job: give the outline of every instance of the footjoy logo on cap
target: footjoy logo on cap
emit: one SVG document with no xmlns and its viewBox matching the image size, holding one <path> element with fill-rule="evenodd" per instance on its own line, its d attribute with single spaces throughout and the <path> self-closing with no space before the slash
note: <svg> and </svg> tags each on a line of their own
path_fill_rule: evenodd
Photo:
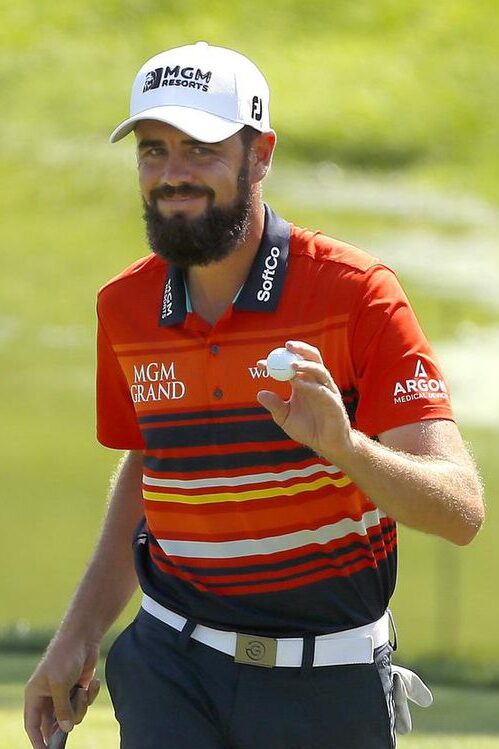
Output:
<svg viewBox="0 0 499 749">
<path fill-rule="evenodd" d="M 263 106 L 262 99 L 257 96 L 253 96 L 252 102 L 252 106 L 251 117 L 259 122 L 262 118 L 263 114 Z"/>
<path fill-rule="evenodd" d="M 203 72 L 200 68 L 176 65 L 174 66 L 159 67 L 147 72 L 142 93 L 161 87 L 173 85 L 192 88 L 206 92 L 209 90 L 209 83 L 212 76 L 212 71 Z"/>
</svg>

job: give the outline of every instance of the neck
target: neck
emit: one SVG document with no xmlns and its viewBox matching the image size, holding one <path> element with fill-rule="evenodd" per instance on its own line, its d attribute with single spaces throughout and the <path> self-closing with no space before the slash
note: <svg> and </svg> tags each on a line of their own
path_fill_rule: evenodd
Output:
<svg viewBox="0 0 499 749">
<path fill-rule="evenodd" d="M 246 279 L 261 242 L 264 229 L 264 206 L 260 199 L 251 210 L 248 225 L 248 230 L 244 240 L 240 241 L 229 255 L 221 261 L 204 266 L 193 266 L 187 270 L 186 280 L 193 310 L 204 319 L 212 325 L 221 317 Z"/>
</svg>

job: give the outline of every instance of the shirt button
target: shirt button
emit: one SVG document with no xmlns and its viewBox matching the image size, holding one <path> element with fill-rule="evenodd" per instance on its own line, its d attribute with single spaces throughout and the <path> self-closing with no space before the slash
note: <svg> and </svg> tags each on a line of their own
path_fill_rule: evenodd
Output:
<svg viewBox="0 0 499 749">
<path fill-rule="evenodd" d="M 213 392 L 213 394 L 216 399 L 220 399 L 223 397 L 223 393 L 222 389 L 218 388 L 216 388 Z"/>
<path fill-rule="evenodd" d="M 217 355 L 219 352 L 220 348 L 218 344 L 212 344 L 210 348 L 210 351 L 212 355 Z"/>
</svg>

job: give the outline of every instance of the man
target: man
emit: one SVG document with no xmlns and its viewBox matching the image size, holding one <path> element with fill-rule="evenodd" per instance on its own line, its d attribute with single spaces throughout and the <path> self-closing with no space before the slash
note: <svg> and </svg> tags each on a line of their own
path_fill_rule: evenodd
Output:
<svg viewBox="0 0 499 749">
<path fill-rule="evenodd" d="M 135 263 L 102 289 L 99 296 L 98 437 L 104 445 L 127 451 L 117 476 L 102 537 L 63 623 L 26 689 L 26 727 L 34 748 L 43 749 L 54 717 L 66 732 L 80 721 L 99 688 L 93 675 L 101 639 L 136 589 L 136 572 L 144 594 L 141 612 L 110 649 L 106 673 L 125 749 L 269 749 L 376 749 L 394 746 L 393 691 L 387 611 L 396 576 L 396 521 L 462 545 L 471 541 L 483 521 L 482 487 L 452 417 L 446 384 L 406 299 L 390 270 L 369 255 L 325 236 L 289 225 L 262 203 L 261 183 L 271 164 L 276 135 L 270 128 L 268 87 L 260 71 L 241 54 L 201 43 L 159 53 L 140 69 L 132 89 L 130 117 L 111 134 L 114 142 L 134 130 L 147 231 L 153 254 Z M 283 344 L 300 356 L 291 384 L 270 381 L 265 368 L 265 354 Z"/>
</svg>

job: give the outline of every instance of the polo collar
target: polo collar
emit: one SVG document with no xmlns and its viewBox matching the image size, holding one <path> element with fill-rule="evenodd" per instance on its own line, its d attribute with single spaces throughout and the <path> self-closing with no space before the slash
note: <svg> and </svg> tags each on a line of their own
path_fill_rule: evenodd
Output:
<svg viewBox="0 0 499 749">
<path fill-rule="evenodd" d="M 265 221 L 262 239 L 247 278 L 233 304 L 235 309 L 247 311 L 273 311 L 277 308 L 281 295 L 286 273 L 290 240 L 290 224 L 273 212 L 268 205 L 265 205 Z M 186 291 L 182 269 L 174 265 L 168 265 L 159 319 L 160 326 L 171 326 L 184 322 L 187 314 Z"/>
</svg>

